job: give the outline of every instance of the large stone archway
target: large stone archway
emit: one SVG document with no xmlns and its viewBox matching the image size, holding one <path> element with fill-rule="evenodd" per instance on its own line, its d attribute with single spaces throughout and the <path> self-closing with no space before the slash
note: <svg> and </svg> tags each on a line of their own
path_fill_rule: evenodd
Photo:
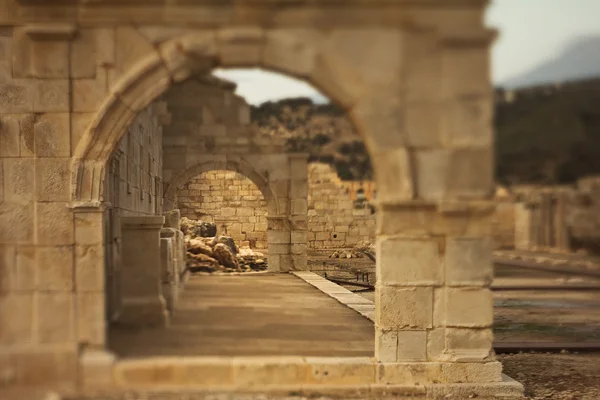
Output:
<svg viewBox="0 0 600 400">
<path fill-rule="evenodd" d="M 271 2 L 213 6 L 203 3 L 176 6 L 160 2 L 142 9 L 102 3 L 74 2 L 48 15 L 35 3 L 19 1 L 14 8 L 0 2 L 0 22 L 10 27 L 2 40 L 8 42 L 14 54 L 0 64 L 10 96 L 1 99 L 0 111 L 24 147 L 8 148 L 5 179 L 9 184 L 1 205 L 0 238 L 4 251 L 19 252 L 26 246 L 58 256 L 58 248 L 70 251 L 72 267 L 50 302 L 39 299 L 39 288 L 9 288 L 9 300 L 3 300 L 0 324 L 37 332 L 23 343 L 12 334 L 1 338 L 0 345 L 16 360 L 31 360 L 30 354 L 62 364 L 32 378 L 33 364 L 23 361 L 10 364 L 29 380 L 76 379 L 75 362 L 81 346 L 105 347 L 104 293 L 101 286 L 77 285 L 78 279 L 103 272 L 104 262 L 101 249 L 90 258 L 89 248 L 102 249 L 103 183 L 107 161 L 135 115 L 174 84 L 217 67 L 260 67 L 289 74 L 312 83 L 345 109 L 365 141 L 374 165 L 378 191 L 376 323 L 375 351 L 377 362 L 395 364 L 400 372 L 383 380 L 388 383 L 406 383 L 403 367 L 420 366 L 419 382 L 501 382 L 501 367 L 492 353 L 492 303 L 489 288 L 491 273 L 489 237 L 493 210 L 491 105 L 488 47 L 494 35 L 482 25 L 485 1 L 454 0 L 425 2 L 351 1 L 344 5 L 324 0 L 307 4 L 300 2 L 284 6 Z M 32 301 L 40 302 L 39 315 L 61 315 L 61 326 L 47 321 L 31 326 L 22 317 L 39 318 Z M 32 189 L 10 175 L 20 167 L 35 177 Z M 31 141 L 25 113 L 40 134 Z M 10 312 L 20 306 L 29 312 Z"/>
</svg>

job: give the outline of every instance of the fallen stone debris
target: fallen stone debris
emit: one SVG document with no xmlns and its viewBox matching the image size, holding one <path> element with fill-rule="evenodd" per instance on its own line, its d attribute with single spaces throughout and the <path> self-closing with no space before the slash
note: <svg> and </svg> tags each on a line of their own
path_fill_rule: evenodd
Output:
<svg viewBox="0 0 600 400">
<path fill-rule="evenodd" d="M 375 256 L 375 245 L 372 243 L 364 242 L 360 242 L 351 249 L 347 249 L 337 250 L 332 253 L 329 258 L 347 259 L 364 258 L 370 258 L 369 254 Z"/>
<path fill-rule="evenodd" d="M 208 273 L 223 272 L 227 273 L 236 272 L 242 272 L 263 271 L 267 269 L 267 263 L 265 255 L 262 253 L 256 252 L 249 248 L 243 248 L 239 249 L 232 238 L 227 236 L 217 236 L 214 224 L 201 221 L 192 220 L 184 217 L 181 221 L 181 228 L 185 235 L 186 260 L 187 268 L 193 273 L 201 272 Z M 214 236 L 203 236 L 212 234 Z"/>
</svg>

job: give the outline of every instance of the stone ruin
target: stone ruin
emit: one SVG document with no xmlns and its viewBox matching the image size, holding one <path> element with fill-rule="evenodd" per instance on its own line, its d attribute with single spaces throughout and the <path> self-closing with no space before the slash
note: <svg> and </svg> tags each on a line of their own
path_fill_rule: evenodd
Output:
<svg viewBox="0 0 600 400">
<path fill-rule="evenodd" d="M 224 363 L 249 378 L 235 389 L 250 389 L 253 380 L 300 389 L 309 383 L 325 391 L 403 387 L 438 398 L 477 392 L 479 397 L 519 398 L 523 387 L 505 377 L 493 351 L 490 241 L 494 210 L 492 92 L 489 71 L 489 48 L 496 35 L 484 22 L 485 1 L 459 0 L 403 1 L 369 0 L 286 2 L 273 0 L 225 2 L 217 7 L 214 2 L 62 1 L 0 0 L 0 251 L 2 256 L 0 310 L 0 373 L 9 385 L 33 388 L 66 386 L 83 390 L 122 390 L 133 375 L 155 386 L 159 377 L 182 375 L 156 373 L 154 361 L 139 375 L 125 373 L 128 363 L 109 352 L 108 326 L 115 323 L 134 329 L 166 326 L 185 282 L 184 234 L 165 220 L 164 212 L 177 209 L 177 191 L 192 178 L 207 171 L 228 170 L 241 173 L 256 183 L 267 203 L 268 270 L 280 273 L 307 270 L 308 233 L 308 155 L 286 151 L 284 143 L 251 129 L 248 104 L 234 94 L 235 86 L 209 76 L 214 68 L 263 67 L 311 82 L 345 110 L 368 148 L 377 182 L 376 244 L 378 269 L 374 331 L 374 357 L 361 365 L 346 359 L 327 359 L 329 376 L 308 382 L 308 368 L 319 368 L 317 364 L 288 365 L 282 360 L 223 358 Z M 202 365 L 203 388 L 226 385 L 215 360 Z M 333 220 L 334 233 L 316 232 L 315 242 L 335 242 L 349 223 Z M 34 281 L 26 271 L 37 271 Z"/>
</svg>

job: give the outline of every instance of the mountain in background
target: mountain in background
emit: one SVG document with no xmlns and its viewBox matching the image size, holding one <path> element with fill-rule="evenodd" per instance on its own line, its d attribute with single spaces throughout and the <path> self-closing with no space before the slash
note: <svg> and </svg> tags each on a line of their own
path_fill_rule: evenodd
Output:
<svg viewBox="0 0 600 400">
<path fill-rule="evenodd" d="M 585 37 L 579 38 L 572 42 L 557 58 L 547 61 L 532 69 L 520 75 L 501 82 L 497 85 L 503 88 L 511 89 L 550 83 L 578 80 L 600 76 L 600 37 Z"/>
</svg>

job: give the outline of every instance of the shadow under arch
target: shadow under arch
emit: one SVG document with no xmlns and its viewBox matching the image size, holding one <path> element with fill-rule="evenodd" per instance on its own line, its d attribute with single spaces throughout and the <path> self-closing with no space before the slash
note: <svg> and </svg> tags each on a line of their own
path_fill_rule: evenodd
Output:
<svg viewBox="0 0 600 400">
<path fill-rule="evenodd" d="M 103 183 L 106 163 L 118 143 L 137 114 L 155 100 L 175 83 L 181 82 L 195 75 L 208 73 L 215 68 L 258 67 L 296 77 L 312 84 L 348 112 L 348 116 L 352 121 L 351 107 L 356 101 L 357 96 L 350 93 L 339 75 L 329 66 L 319 60 L 320 48 L 317 41 L 308 41 L 304 38 L 294 36 L 290 33 L 280 35 L 268 42 L 254 33 L 241 30 L 232 39 L 239 50 L 239 56 L 225 57 L 221 47 L 229 45 L 218 40 L 215 32 L 195 32 L 172 39 L 156 47 L 155 51 L 145 56 L 126 72 L 114 86 L 111 94 L 105 99 L 93 120 L 87 128 L 76 148 L 71 164 L 71 199 L 73 204 L 96 205 L 103 200 Z M 262 54 L 272 54 L 259 62 L 255 56 L 256 52 L 244 51 L 240 46 L 263 46 Z M 357 130 L 365 140 L 369 149 L 369 136 L 362 133 L 355 122 Z"/>
<path fill-rule="evenodd" d="M 216 170 L 225 170 L 239 173 L 254 183 L 259 189 L 267 203 L 267 211 L 269 215 L 279 215 L 279 209 L 275 194 L 269 184 L 267 178 L 260 174 L 253 165 L 243 159 L 233 160 L 228 159 L 225 163 L 213 160 L 206 161 L 190 167 L 173 177 L 164 189 L 165 208 L 170 209 L 175 208 L 177 200 L 177 191 L 193 178 L 203 173 Z"/>
</svg>

